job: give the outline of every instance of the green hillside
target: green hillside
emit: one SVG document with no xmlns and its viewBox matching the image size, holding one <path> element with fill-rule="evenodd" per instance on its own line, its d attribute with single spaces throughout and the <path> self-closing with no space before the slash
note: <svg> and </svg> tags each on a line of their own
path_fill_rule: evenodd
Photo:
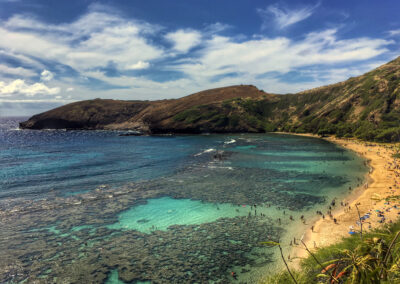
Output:
<svg viewBox="0 0 400 284">
<path fill-rule="evenodd" d="M 210 124 L 218 129 L 227 131 L 245 129 L 256 132 L 269 131 L 283 131 L 299 133 L 334 134 L 340 137 L 355 137 L 366 140 L 387 141 L 400 141 L 400 58 L 397 59 L 361 76 L 348 79 L 347 81 L 294 94 L 281 95 L 274 99 L 244 99 L 240 98 L 227 100 L 217 105 L 205 105 L 194 107 L 179 113 L 174 117 L 174 121 L 188 125 L 192 128 L 196 127 L 205 129 L 209 128 Z"/>
</svg>

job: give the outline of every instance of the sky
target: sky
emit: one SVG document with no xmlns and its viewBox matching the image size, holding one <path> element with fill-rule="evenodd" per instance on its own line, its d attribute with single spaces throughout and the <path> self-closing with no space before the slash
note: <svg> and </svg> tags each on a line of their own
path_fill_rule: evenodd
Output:
<svg viewBox="0 0 400 284">
<path fill-rule="evenodd" d="M 64 104 L 80 100 L 103 98 L 130 100 L 149 100 L 177 98 L 206 89 L 242 84 L 251 84 L 269 93 L 286 94 L 345 80 L 350 77 L 360 75 L 399 56 L 400 52 L 400 0 L 374 0 L 288 0 L 284 1 L 266 0 L 108 0 L 100 1 L 78 0 L 0 0 L 0 116 L 19 116 L 36 114 Z"/>
</svg>

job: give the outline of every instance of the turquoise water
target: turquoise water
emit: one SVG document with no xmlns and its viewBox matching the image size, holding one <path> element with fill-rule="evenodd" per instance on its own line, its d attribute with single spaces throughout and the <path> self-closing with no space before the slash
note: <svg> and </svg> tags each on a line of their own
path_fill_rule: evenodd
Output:
<svg viewBox="0 0 400 284">
<path fill-rule="evenodd" d="M 118 279 L 118 272 L 117 270 L 113 270 L 110 274 L 108 279 L 107 280 L 105 284 L 124 284 L 124 282 Z"/>
<path fill-rule="evenodd" d="M 274 250 L 263 247 L 260 243 L 267 240 L 282 240 L 285 251 L 291 238 L 300 236 L 314 218 L 316 210 L 326 211 L 327 206 L 335 197 L 339 201 L 362 182 L 367 169 L 361 158 L 324 140 L 286 135 L 266 134 L 134 137 L 119 136 L 120 132 L 94 131 L 17 131 L 14 118 L 0 121 L 0 213 L 0 249 L 2 253 L 0 260 L 0 283 L 25 281 L 33 282 L 41 278 L 51 282 L 61 281 L 83 283 L 137 283 L 232 282 L 231 272 L 236 271 L 241 282 L 256 283 L 264 275 L 280 265 Z M 16 258 L 23 264 L 11 274 L 8 269 Z M 306 226 L 298 220 L 303 214 L 308 221 Z"/>
<path fill-rule="evenodd" d="M 169 226 L 176 225 L 185 225 L 200 224 L 214 221 L 223 217 L 233 217 L 241 215 L 247 215 L 247 213 L 239 207 L 239 212 L 235 211 L 238 207 L 234 207 L 229 204 L 217 204 L 203 203 L 199 201 L 193 201 L 189 199 L 173 199 L 169 197 L 163 197 L 165 198 L 154 199 L 150 199 L 146 205 L 136 206 L 122 213 L 118 217 L 118 222 L 107 227 L 111 229 L 122 229 L 137 230 L 143 232 L 148 232 L 154 230 L 166 230 Z"/>
<path fill-rule="evenodd" d="M 113 270 L 110 274 L 109 277 L 105 283 L 106 284 L 124 284 L 126 283 L 122 281 L 117 277 L 119 277 L 118 272 L 117 270 Z M 149 284 L 152 282 L 146 281 L 136 281 L 135 284 Z"/>
<path fill-rule="evenodd" d="M 118 218 L 118 222 L 108 226 L 111 229 L 120 229 L 135 230 L 147 233 L 156 230 L 166 230 L 173 225 L 189 225 L 207 223 L 215 221 L 220 218 L 232 218 L 238 216 L 246 216 L 250 213 L 254 214 L 254 210 L 251 209 L 252 205 L 246 204 L 236 206 L 229 204 L 218 203 L 214 204 L 203 202 L 197 200 L 183 199 L 173 199 L 169 197 L 154 199 L 149 199 L 145 205 L 135 206 L 119 214 Z M 263 213 L 271 213 L 271 211 L 265 208 L 259 207 L 258 214 Z"/>
</svg>

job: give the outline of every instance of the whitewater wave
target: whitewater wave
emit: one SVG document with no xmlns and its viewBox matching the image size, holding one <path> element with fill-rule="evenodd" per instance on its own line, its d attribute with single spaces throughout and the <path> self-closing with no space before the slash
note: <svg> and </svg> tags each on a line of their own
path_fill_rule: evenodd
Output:
<svg viewBox="0 0 400 284">
<path fill-rule="evenodd" d="M 234 139 L 232 139 L 229 141 L 224 142 L 224 144 L 231 144 L 236 143 L 236 140 Z"/>
<path fill-rule="evenodd" d="M 217 150 L 213 148 L 209 148 L 211 149 L 207 149 L 202 152 L 196 154 L 193 156 L 199 156 L 206 153 L 214 152 Z"/>
<path fill-rule="evenodd" d="M 208 165 L 208 168 L 211 169 L 224 169 L 233 170 L 233 167 L 227 166 L 220 166 L 212 165 Z"/>
</svg>

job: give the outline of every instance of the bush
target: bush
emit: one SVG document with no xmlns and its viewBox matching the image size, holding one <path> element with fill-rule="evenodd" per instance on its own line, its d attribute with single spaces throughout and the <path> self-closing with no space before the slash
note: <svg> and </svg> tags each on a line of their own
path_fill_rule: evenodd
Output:
<svg viewBox="0 0 400 284">
<path fill-rule="evenodd" d="M 398 128 L 391 128 L 383 130 L 381 130 L 379 134 L 377 134 L 375 139 L 378 141 L 383 142 L 396 142 L 400 141 L 400 127 L 396 127 Z"/>
<path fill-rule="evenodd" d="M 239 125 L 240 119 L 239 115 L 234 114 L 230 116 L 229 117 L 229 126 L 233 128 L 237 127 Z"/>
<path fill-rule="evenodd" d="M 265 122 L 264 124 L 264 128 L 265 132 L 273 132 L 277 130 L 276 124 L 275 126 L 274 124 L 269 122 Z"/>
</svg>

